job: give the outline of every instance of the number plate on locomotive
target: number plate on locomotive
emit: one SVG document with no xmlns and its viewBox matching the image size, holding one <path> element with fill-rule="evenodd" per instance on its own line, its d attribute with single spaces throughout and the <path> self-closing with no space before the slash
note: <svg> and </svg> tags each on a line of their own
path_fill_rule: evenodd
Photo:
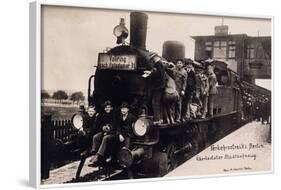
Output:
<svg viewBox="0 0 281 190">
<path fill-rule="evenodd" d="M 99 53 L 98 64 L 98 69 L 102 69 L 119 70 L 135 70 L 136 68 L 136 55 L 115 55 L 103 53 Z"/>
</svg>

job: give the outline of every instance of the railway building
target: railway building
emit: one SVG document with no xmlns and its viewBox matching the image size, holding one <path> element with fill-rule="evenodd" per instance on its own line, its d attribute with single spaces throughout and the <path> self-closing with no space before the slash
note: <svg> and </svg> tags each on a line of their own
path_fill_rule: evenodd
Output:
<svg viewBox="0 0 281 190">
<path fill-rule="evenodd" d="M 215 31 L 214 35 L 198 36 L 191 36 L 195 41 L 195 52 L 194 59 L 198 61 L 209 59 L 221 60 L 225 62 L 229 68 L 242 77 L 240 78 L 250 83 L 254 83 L 256 79 L 271 79 L 271 36 L 249 36 L 246 34 L 230 34 L 228 25 L 222 25 L 220 26 L 215 26 Z"/>
</svg>

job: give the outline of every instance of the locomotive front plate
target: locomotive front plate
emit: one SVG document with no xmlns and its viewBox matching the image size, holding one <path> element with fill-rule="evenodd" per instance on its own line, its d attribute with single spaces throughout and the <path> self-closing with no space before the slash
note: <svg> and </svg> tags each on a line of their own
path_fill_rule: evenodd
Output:
<svg viewBox="0 0 281 190">
<path fill-rule="evenodd" d="M 136 55 L 116 55 L 104 53 L 99 53 L 98 64 L 98 69 L 102 69 L 117 70 L 135 70 L 137 66 L 136 61 L 137 63 L 137 60 Z"/>
</svg>

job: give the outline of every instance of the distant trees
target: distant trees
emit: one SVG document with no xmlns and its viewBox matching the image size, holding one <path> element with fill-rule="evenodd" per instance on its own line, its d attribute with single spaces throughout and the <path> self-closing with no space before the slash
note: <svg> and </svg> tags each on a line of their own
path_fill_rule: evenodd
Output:
<svg viewBox="0 0 281 190">
<path fill-rule="evenodd" d="M 80 92 L 75 92 L 71 94 L 70 99 L 71 101 L 72 99 L 74 105 L 75 101 L 78 105 L 80 101 L 84 101 L 85 99 L 85 95 L 84 97 L 83 92 L 79 91 Z"/>
<path fill-rule="evenodd" d="M 79 104 L 80 102 L 85 100 L 85 97 L 82 91 L 73 92 L 71 95 L 69 95 L 63 90 L 59 90 L 55 91 L 52 95 L 46 90 L 41 90 L 41 97 L 42 103 L 55 103 L 64 104 L 68 104 L 68 105 L 73 103 L 74 104 Z"/>
<path fill-rule="evenodd" d="M 46 99 L 50 98 L 50 94 L 45 90 L 42 90 L 41 93 L 41 99 Z"/>
<path fill-rule="evenodd" d="M 66 92 L 62 90 L 59 90 L 55 92 L 54 93 L 52 97 L 54 99 L 59 100 L 60 103 L 63 99 L 64 100 L 68 99 L 68 96 Z"/>
</svg>

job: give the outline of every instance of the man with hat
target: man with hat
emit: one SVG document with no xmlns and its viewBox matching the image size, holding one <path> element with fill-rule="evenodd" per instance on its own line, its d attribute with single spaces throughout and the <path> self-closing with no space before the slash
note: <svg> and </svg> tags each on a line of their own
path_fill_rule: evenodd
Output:
<svg viewBox="0 0 281 190">
<path fill-rule="evenodd" d="M 94 162 L 88 166 L 96 166 L 101 162 L 105 160 L 106 153 L 108 153 L 108 147 L 114 143 L 116 138 L 116 129 L 114 123 L 113 107 L 110 101 L 106 101 L 103 106 L 104 108 L 104 112 L 99 115 L 98 114 L 96 126 L 97 133 L 94 135 L 93 140 L 91 153 L 97 155 L 93 161 Z"/>
<path fill-rule="evenodd" d="M 176 64 L 176 66 L 174 72 L 174 78 L 176 85 L 176 89 L 179 95 L 179 98 L 177 102 L 176 101 L 175 110 L 175 118 L 176 122 L 179 122 L 181 120 L 182 112 L 182 103 L 183 97 L 185 94 L 185 90 L 187 82 L 187 73 L 185 69 L 183 68 L 184 60 L 182 59 L 177 59 Z"/>
<path fill-rule="evenodd" d="M 208 77 L 204 74 L 204 72 L 203 68 L 198 68 L 198 73 L 196 76 L 196 88 L 195 97 L 199 103 L 200 107 L 201 109 L 202 107 L 202 113 L 203 113 L 201 118 L 204 119 L 206 116 L 208 109 L 207 105 L 208 105 L 209 87 Z"/>
<path fill-rule="evenodd" d="M 182 108 L 182 116 L 184 120 L 186 120 L 190 119 L 190 104 L 192 103 L 192 99 L 194 95 L 196 87 L 196 77 L 193 66 L 191 61 L 188 61 L 185 68 L 187 72 L 187 79 L 185 91 L 185 95 L 183 99 Z"/>
<path fill-rule="evenodd" d="M 91 105 L 88 108 L 87 112 L 88 113 L 83 115 L 83 119 L 85 122 L 83 126 L 79 131 L 79 142 L 80 146 L 86 147 L 87 149 L 81 153 L 81 156 L 86 156 L 89 152 L 89 148 L 91 147 L 92 143 L 93 135 L 96 134 L 96 122 L 98 114 L 96 111 L 95 106 Z"/>
<path fill-rule="evenodd" d="M 152 99 L 152 105 L 154 122 L 157 123 L 163 123 L 163 116 L 161 103 L 162 97 L 164 92 L 166 79 L 165 68 L 161 61 L 161 59 L 157 54 L 153 54 L 150 58 L 150 60 L 149 61 L 153 68 L 149 71 L 144 71 L 144 73 L 143 77 L 147 77 L 148 82 L 151 93 Z"/>
<path fill-rule="evenodd" d="M 208 105 L 209 109 L 209 115 L 211 119 L 213 117 L 213 113 L 214 99 L 216 95 L 217 93 L 218 95 L 217 84 L 217 80 L 216 76 L 214 72 L 214 69 L 212 65 L 208 65 L 207 69 L 209 85 L 209 92 L 208 101 L 209 107 Z"/>
<path fill-rule="evenodd" d="M 163 118 L 165 123 L 171 124 L 175 122 L 175 106 L 176 104 L 179 100 L 179 94 L 177 90 L 175 79 L 175 75 L 176 71 L 174 63 L 170 62 L 167 63 L 167 65 L 169 65 L 166 69 L 166 83 L 164 92 L 162 100 L 163 104 Z"/>
<path fill-rule="evenodd" d="M 133 137 L 133 135 L 132 126 L 136 119 L 130 112 L 129 114 L 129 105 L 127 102 L 123 102 L 121 105 L 120 112 L 121 112 L 119 116 L 116 120 L 116 124 L 117 132 L 119 138 L 119 142 L 124 143 L 124 144 L 126 148 L 130 148 L 131 144 L 131 140 Z"/>
</svg>

